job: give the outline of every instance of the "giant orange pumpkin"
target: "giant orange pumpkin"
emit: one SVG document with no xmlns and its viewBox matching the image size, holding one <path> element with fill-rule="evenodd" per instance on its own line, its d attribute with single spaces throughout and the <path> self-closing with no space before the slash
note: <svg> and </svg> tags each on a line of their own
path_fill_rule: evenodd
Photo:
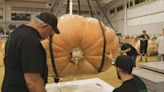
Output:
<svg viewBox="0 0 164 92">
<path fill-rule="evenodd" d="M 90 74 L 94 74 L 98 73 L 98 70 L 101 64 L 103 47 L 103 41 L 102 30 L 100 25 L 97 19 L 92 18 L 88 18 L 76 15 L 65 15 L 59 18 L 58 27 L 61 33 L 58 35 L 55 34 L 52 39 L 52 43 L 55 61 L 57 69 L 58 75 L 64 77 L 70 75 Z M 119 45 L 118 39 L 114 31 L 104 25 L 103 26 L 105 31 L 106 39 L 106 54 L 111 54 L 115 59 L 118 55 L 118 49 Z M 47 57 L 49 72 L 49 76 L 54 76 L 54 74 L 51 63 L 50 59 L 49 46 L 49 40 L 47 39 L 42 42 L 45 49 L 46 49 Z M 104 71 L 108 69 L 111 65 L 111 61 L 106 57 L 105 58 L 105 62 L 102 71 Z"/>
</svg>

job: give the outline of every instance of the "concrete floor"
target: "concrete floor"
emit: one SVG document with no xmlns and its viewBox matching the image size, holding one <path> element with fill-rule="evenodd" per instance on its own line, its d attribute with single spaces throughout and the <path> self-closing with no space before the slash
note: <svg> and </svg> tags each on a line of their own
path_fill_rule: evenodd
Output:
<svg viewBox="0 0 164 92">
<path fill-rule="evenodd" d="M 114 66 L 111 67 L 106 71 L 97 75 L 91 75 L 81 76 L 77 76 L 76 80 L 77 78 L 77 80 L 81 79 L 92 78 L 99 77 L 100 78 L 111 85 L 115 87 L 119 87 L 117 86 L 121 85 L 121 81 L 117 79 L 117 77 L 116 70 Z M 0 87 L 1 87 L 3 79 L 4 73 L 4 69 L 3 62 L 2 58 L 0 58 Z M 70 81 L 75 79 L 72 77 L 68 77 L 66 78 L 62 78 L 61 82 L 62 81 Z M 157 61 L 156 58 L 156 56 L 150 56 L 152 57 L 148 57 L 148 61 L 151 62 L 149 61 L 153 62 L 151 61 Z M 52 78 L 49 78 L 49 82 L 53 82 Z M 137 59 L 137 68 L 139 64 L 138 58 Z"/>
</svg>

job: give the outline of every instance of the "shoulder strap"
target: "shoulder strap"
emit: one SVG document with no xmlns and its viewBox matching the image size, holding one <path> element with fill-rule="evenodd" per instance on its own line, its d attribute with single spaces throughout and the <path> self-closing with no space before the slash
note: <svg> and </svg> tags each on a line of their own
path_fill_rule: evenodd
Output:
<svg viewBox="0 0 164 92">
<path fill-rule="evenodd" d="M 51 61 L 53 69 L 53 70 L 56 76 L 54 78 L 54 82 L 57 83 L 59 82 L 59 77 L 55 63 L 53 50 L 52 45 L 52 39 L 53 35 L 51 35 L 49 41 L 49 45 L 50 53 Z"/>
<path fill-rule="evenodd" d="M 102 70 L 104 66 L 105 60 L 106 46 L 106 40 L 105 29 L 104 29 L 102 24 L 100 20 L 99 21 L 99 25 L 100 25 L 103 37 L 103 46 L 102 59 L 101 64 L 99 68 L 98 72 L 102 72 Z"/>
</svg>

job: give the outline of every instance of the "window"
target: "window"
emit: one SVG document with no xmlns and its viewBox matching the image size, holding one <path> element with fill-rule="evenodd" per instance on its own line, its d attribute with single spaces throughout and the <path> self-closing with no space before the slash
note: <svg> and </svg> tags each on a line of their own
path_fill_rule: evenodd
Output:
<svg viewBox="0 0 164 92">
<path fill-rule="evenodd" d="M 129 4 L 131 8 L 133 5 L 133 1 L 132 2 L 131 0 Z"/>
<path fill-rule="evenodd" d="M 77 10 L 73 10 L 73 13 L 76 14 L 79 12 Z"/>
<path fill-rule="evenodd" d="M 27 13 L 11 13 L 11 20 L 18 21 L 29 21 L 31 18 L 31 14 Z"/>
<path fill-rule="evenodd" d="M 97 14 L 100 15 L 100 13 L 101 12 L 97 11 Z"/>
<path fill-rule="evenodd" d="M 81 10 L 80 13 L 83 14 L 89 14 L 89 11 Z"/>
<path fill-rule="evenodd" d="M 127 3 L 127 8 L 129 8 L 133 6 L 133 1 L 131 1 Z"/>
<path fill-rule="evenodd" d="M 116 13 L 115 12 L 115 8 L 110 10 L 110 14 Z"/>
<path fill-rule="evenodd" d="M 83 14 L 89 14 L 90 11 L 82 10 L 80 10 L 80 13 Z M 74 15 L 75 14 L 78 14 L 78 10 L 73 10 Z M 98 11 L 96 11 L 97 14 L 100 15 L 100 12 Z M 92 11 L 94 15 L 95 15 L 95 12 L 93 11 Z"/>
<path fill-rule="evenodd" d="M 0 20 L 4 19 L 2 18 L 4 17 L 0 15 Z"/>
<path fill-rule="evenodd" d="M 17 11 L 30 12 L 44 12 L 49 11 L 49 8 L 39 8 L 25 7 L 13 7 L 12 6 L 11 11 Z"/>
<path fill-rule="evenodd" d="M 119 11 L 123 10 L 123 5 L 122 5 L 118 7 L 117 8 L 118 13 Z"/>
<path fill-rule="evenodd" d="M 100 15 L 100 11 L 93 11 L 91 12 L 95 15 L 97 15 L 95 14 Z"/>
<path fill-rule="evenodd" d="M 129 3 L 127 3 L 127 8 L 129 8 Z"/>
<path fill-rule="evenodd" d="M 135 4 L 139 4 L 145 2 L 145 0 L 135 0 Z"/>
</svg>

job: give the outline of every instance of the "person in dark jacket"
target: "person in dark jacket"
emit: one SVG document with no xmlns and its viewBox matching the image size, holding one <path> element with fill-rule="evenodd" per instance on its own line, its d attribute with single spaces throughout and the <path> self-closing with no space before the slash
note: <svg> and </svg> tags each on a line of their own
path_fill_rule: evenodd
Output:
<svg viewBox="0 0 164 92">
<path fill-rule="evenodd" d="M 121 53 L 125 53 L 132 58 L 134 66 L 135 68 L 136 66 L 136 61 L 137 55 L 137 51 L 131 44 L 127 43 L 120 43 L 121 45 Z"/>
<path fill-rule="evenodd" d="M 142 33 L 143 34 L 139 36 L 140 42 L 140 61 L 142 61 L 142 56 L 145 56 L 145 60 L 147 63 L 147 54 L 148 42 L 149 38 L 148 33 L 147 35 L 145 30 L 143 30 Z"/>
</svg>

